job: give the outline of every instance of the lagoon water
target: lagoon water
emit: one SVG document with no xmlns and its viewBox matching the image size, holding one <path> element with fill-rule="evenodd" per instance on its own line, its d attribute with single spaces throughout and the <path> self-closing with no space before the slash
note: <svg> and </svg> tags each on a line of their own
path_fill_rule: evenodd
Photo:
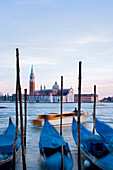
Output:
<svg viewBox="0 0 113 170">
<path fill-rule="evenodd" d="M 40 136 L 41 128 L 35 127 L 33 126 L 31 121 L 36 118 L 38 114 L 48 113 L 52 113 L 52 112 L 56 113 L 60 113 L 60 103 L 28 103 L 27 106 L 27 113 L 28 115 L 27 120 L 28 118 L 27 125 L 27 133 L 26 152 L 26 159 L 27 169 L 30 170 L 42 170 L 46 169 L 42 163 L 41 158 L 39 151 L 39 140 Z M 0 111 L 0 135 L 5 130 L 8 125 L 9 119 L 9 117 L 11 117 L 14 124 L 15 124 L 15 114 L 16 116 L 15 108 L 15 104 L 13 103 L 0 103 L 0 106 L 4 106 L 7 108 L 1 108 Z M 97 118 L 106 122 L 113 127 L 113 103 L 107 103 L 103 105 L 102 105 L 99 103 L 97 103 L 96 108 L 96 114 Z M 77 163 L 76 161 L 77 159 L 77 147 L 73 139 L 71 131 L 71 126 L 69 127 L 63 127 L 63 136 L 66 142 L 68 142 L 69 145 L 72 152 L 76 159 L 75 160 L 75 168 Z M 90 115 L 87 119 L 85 123 L 85 125 L 88 129 L 92 131 L 92 125 L 93 116 L 92 118 L 93 108 L 93 103 L 82 103 L 81 106 L 81 110 L 85 111 L 83 112 L 88 112 Z M 63 103 L 63 112 L 69 112 L 73 111 L 76 106 L 77 109 L 77 103 Z M 19 157 L 18 161 L 16 165 L 16 170 L 24 169 L 22 167 L 22 162 L 21 155 L 19 155 Z M 23 110 L 23 117 L 24 115 L 24 109 Z M 23 103 L 23 108 L 24 108 L 24 104 Z M 58 129 L 57 129 L 58 131 L 60 130 Z"/>
</svg>

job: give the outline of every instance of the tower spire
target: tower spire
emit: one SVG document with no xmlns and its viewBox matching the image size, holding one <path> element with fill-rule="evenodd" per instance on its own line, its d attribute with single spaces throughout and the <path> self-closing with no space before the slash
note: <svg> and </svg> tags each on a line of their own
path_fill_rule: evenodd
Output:
<svg viewBox="0 0 113 170">
<path fill-rule="evenodd" d="M 33 74 L 33 64 L 31 67 L 31 74 Z"/>
<path fill-rule="evenodd" d="M 33 70 L 33 64 L 31 67 L 30 79 L 29 82 L 30 87 L 29 90 L 30 95 L 34 95 L 35 91 L 35 76 Z"/>
</svg>

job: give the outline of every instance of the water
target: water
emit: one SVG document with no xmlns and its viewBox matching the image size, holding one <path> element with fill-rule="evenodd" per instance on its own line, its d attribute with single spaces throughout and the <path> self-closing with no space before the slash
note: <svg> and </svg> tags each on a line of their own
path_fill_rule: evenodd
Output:
<svg viewBox="0 0 113 170">
<path fill-rule="evenodd" d="M 33 170 L 37 169 L 40 170 L 44 170 L 45 168 L 43 163 L 42 163 L 39 151 L 39 140 L 41 129 L 33 126 L 31 120 L 37 118 L 37 115 L 40 114 L 52 112 L 56 113 L 60 113 L 60 104 L 58 103 L 28 103 L 27 108 L 28 117 L 26 118 L 28 119 L 27 124 L 27 135 L 26 154 L 26 160 L 27 168 L 28 170 L 32 169 Z M 11 117 L 13 122 L 15 123 L 15 104 L 13 103 L 0 103 L 0 106 L 6 106 L 6 108 L 0 109 L 0 135 L 5 130 L 8 125 L 9 117 Z M 96 110 L 96 114 L 99 119 L 104 121 L 108 123 L 109 125 L 113 127 L 113 105 L 112 103 L 108 103 L 103 106 L 100 105 L 102 104 L 97 104 Z M 73 155 L 75 156 L 75 164 L 77 164 L 77 160 L 76 162 L 77 156 L 77 148 L 72 136 L 71 129 L 71 127 L 63 127 L 63 136 L 66 142 L 68 142 L 69 145 Z M 88 112 L 90 115 L 87 119 L 85 125 L 91 132 L 92 130 L 92 123 L 93 103 L 82 103 L 81 107 L 84 112 Z M 63 106 L 63 112 L 69 112 L 73 111 L 76 106 L 77 108 L 77 103 L 64 103 Z M 21 156 L 20 154 L 19 159 L 16 165 L 16 170 L 18 170 L 22 169 L 22 161 Z M 57 130 L 59 131 L 58 127 Z"/>
</svg>

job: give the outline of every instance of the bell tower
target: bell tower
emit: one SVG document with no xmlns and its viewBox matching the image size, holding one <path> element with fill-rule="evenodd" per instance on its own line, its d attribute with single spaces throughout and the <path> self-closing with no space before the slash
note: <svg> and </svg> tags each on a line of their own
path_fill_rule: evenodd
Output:
<svg viewBox="0 0 113 170">
<path fill-rule="evenodd" d="M 29 87 L 29 93 L 30 95 L 34 95 L 35 91 L 35 78 L 33 70 L 33 64 L 31 67 L 30 79 L 29 82 L 30 89 Z"/>
</svg>

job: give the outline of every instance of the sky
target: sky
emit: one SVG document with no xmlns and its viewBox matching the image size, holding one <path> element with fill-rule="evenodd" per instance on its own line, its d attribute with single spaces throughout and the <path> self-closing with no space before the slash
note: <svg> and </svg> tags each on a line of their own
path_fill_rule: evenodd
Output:
<svg viewBox="0 0 113 170">
<path fill-rule="evenodd" d="M 78 81 L 79 61 L 82 61 L 82 93 L 94 93 L 94 85 L 96 85 L 98 94 L 100 99 L 104 97 L 113 96 L 112 92 L 113 92 L 113 0 L 49 0 L 16 0 L 4 1 L 0 0 L 0 93 L 5 94 L 11 94 L 15 93 L 16 85 L 16 48 L 19 48 L 20 60 L 20 70 L 22 93 L 26 87 L 29 93 L 29 77 L 32 64 L 34 67 L 36 86 L 36 90 L 40 89 L 40 86 L 51 89 L 56 80 L 59 85 L 61 84 L 61 76 L 63 76 L 63 88 L 73 88 L 75 93 L 78 93 Z"/>
</svg>

